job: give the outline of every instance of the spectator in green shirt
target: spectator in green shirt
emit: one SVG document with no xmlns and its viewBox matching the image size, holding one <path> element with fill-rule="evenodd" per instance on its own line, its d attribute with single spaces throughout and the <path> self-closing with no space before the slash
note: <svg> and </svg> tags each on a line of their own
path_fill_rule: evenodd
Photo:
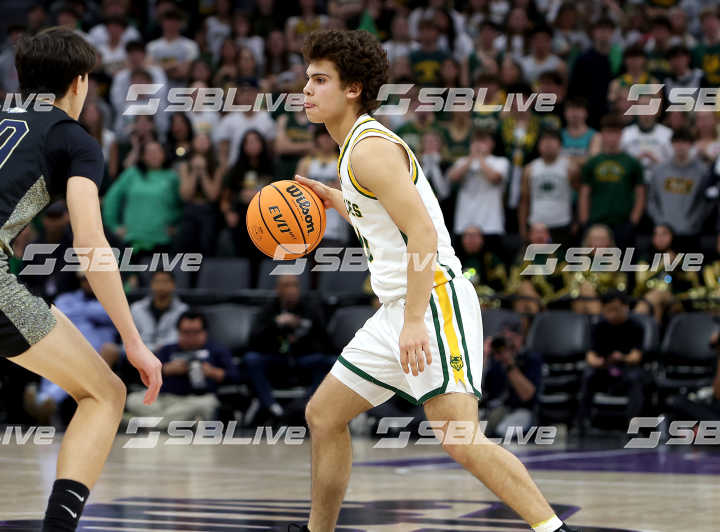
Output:
<svg viewBox="0 0 720 532">
<path fill-rule="evenodd" d="M 111 231 L 131 245 L 136 252 L 169 248 L 176 224 L 180 217 L 182 203 L 179 192 L 179 175 L 173 170 L 164 168 L 165 153 L 161 144 L 154 140 L 143 145 L 141 153 L 141 162 L 123 171 L 107 192 L 103 201 L 103 214 L 104 222 Z"/>
<path fill-rule="evenodd" d="M 413 75 L 417 83 L 421 85 L 428 85 L 439 84 L 441 80 L 441 67 L 443 62 L 449 55 L 440 49 L 438 44 L 439 32 L 433 20 L 429 19 L 423 19 L 419 24 L 419 40 L 421 48 L 410 53 L 410 61 Z"/>
<path fill-rule="evenodd" d="M 579 200 L 579 220 L 582 225 L 601 223 L 609 225 L 613 230 L 619 246 L 631 245 L 634 240 L 633 232 L 640 221 L 645 207 L 646 194 L 643 178 L 643 171 L 641 162 L 620 150 L 620 140 L 623 124 L 619 117 L 608 115 L 602 119 L 601 126 L 602 149 L 600 153 L 587 161 L 581 169 L 582 183 Z"/>
</svg>

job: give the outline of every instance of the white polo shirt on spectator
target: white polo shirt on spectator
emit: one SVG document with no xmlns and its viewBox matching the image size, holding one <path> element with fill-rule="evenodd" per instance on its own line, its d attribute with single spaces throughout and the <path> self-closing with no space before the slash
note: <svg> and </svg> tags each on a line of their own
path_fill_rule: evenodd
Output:
<svg viewBox="0 0 720 532">
<path fill-rule="evenodd" d="M 503 201 L 503 195 L 510 170 L 510 163 L 507 158 L 489 155 L 485 159 L 487 165 L 501 174 L 502 180 L 497 184 L 491 183 L 485 176 L 478 162 L 473 162 L 464 177 L 459 190 L 455 213 L 455 222 L 454 233 L 461 234 L 467 227 L 474 226 L 479 227 L 486 234 L 505 234 L 505 223 Z M 468 157 L 462 157 L 454 164 L 459 166 L 465 163 Z"/>
<path fill-rule="evenodd" d="M 152 41 L 147 45 L 147 54 L 157 63 L 163 66 L 172 61 L 185 62 L 192 61 L 199 56 L 199 49 L 197 44 L 193 40 L 180 36 L 175 39 L 170 41 L 162 37 Z"/>
<path fill-rule="evenodd" d="M 226 140 L 230 142 L 228 158 L 228 164 L 231 165 L 235 163 L 237 159 L 243 137 L 248 130 L 254 129 L 259 131 L 268 142 L 274 141 L 276 134 L 276 125 L 273 119 L 267 111 L 258 111 L 249 113 L 241 112 L 230 112 L 221 119 L 213 137 L 214 142 L 217 146 L 221 142 Z"/>
<path fill-rule="evenodd" d="M 98 24 L 91 29 L 88 35 L 89 40 L 95 47 L 99 48 L 108 44 L 109 42 L 109 33 L 105 24 Z M 139 31 L 133 26 L 128 25 L 121 36 L 120 41 L 123 47 L 130 41 L 141 41 L 143 40 Z"/>
</svg>

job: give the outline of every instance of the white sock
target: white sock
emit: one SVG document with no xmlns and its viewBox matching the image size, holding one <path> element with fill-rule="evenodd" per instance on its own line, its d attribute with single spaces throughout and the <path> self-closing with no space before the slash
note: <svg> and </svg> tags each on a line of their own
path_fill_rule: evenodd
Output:
<svg viewBox="0 0 720 532">
<path fill-rule="evenodd" d="M 546 520 L 531 526 L 535 532 L 554 532 L 564 524 L 557 516 L 558 515 L 553 515 L 552 517 Z"/>
</svg>

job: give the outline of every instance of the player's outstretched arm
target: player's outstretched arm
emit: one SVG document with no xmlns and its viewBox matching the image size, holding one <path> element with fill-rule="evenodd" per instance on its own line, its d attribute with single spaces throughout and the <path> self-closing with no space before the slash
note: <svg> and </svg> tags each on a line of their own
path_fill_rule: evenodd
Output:
<svg viewBox="0 0 720 532">
<path fill-rule="evenodd" d="M 407 237 L 407 252 L 409 259 L 407 267 L 407 291 L 403 329 L 400 335 L 401 364 L 406 374 L 410 371 L 415 375 L 424 370 L 425 361 L 430 364 L 429 336 L 424 320 L 434 282 L 435 260 L 437 252 L 437 233 L 428 212 L 410 175 L 406 151 L 399 145 L 378 136 L 360 140 L 351 152 L 351 162 L 357 179 L 362 186 L 373 192 L 391 217 L 396 225 Z"/>
<path fill-rule="evenodd" d="M 124 293 L 117 263 L 111 251 L 103 230 L 97 184 L 83 177 L 75 176 L 68 180 L 66 198 L 74 237 L 73 244 L 78 256 L 87 256 L 89 260 L 86 276 L 98 300 L 106 310 L 122 339 L 129 360 L 139 372 L 143 382 L 148 388 L 144 401 L 148 405 L 156 399 L 162 384 L 161 363 L 144 344 L 132 319 L 128 303 Z"/>
<path fill-rule="evenodd" d="M 316 180 L 310 179 L 296 174 L 295 179 L 300 183 L 312 189 L 323 202 L 325 208 L 333 208 L 339 212 L 348 223 L 350 222 L 344 203 L 341 190 L 336 189 L 328 186 Z"/>
</svg>

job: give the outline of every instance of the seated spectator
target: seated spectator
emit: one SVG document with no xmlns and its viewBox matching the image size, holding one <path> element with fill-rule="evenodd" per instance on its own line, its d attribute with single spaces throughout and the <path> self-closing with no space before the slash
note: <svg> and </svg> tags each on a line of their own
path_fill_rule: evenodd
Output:
<svg viewBox="0 0 720 532">
<path fill-rule="evenodd" d="M 54 301 L 54 305 L 67 316 L 96 351 L 100 351 L 103 345 L 114 340 L 117 336 L 115 328 L 109 316 L 94 294 L 86 277 L 82 272 L 78 272 L 80 288 L 72 292 L 67 292 L 58 296 Z M 29 414 L 37 420 L 41 425 L 58 423 L 52 418 L 65 400 L 69 397 L 68 393 L 59 386 L 46 379 L 42 379 L 39 388 L 31 386 L 25 389 L 24 404 Z M 108 351 L 103 358 L 111 368 L 116 361 L 116 356 Z"/>
<path fill-rule="evenodd" d="M 625 272 L 613 271 L 594 271 L 589 268 L 584 271 L 563 271 L 564 287 L 557 296 L 567 296 L 572 300 L 571 307 L 574 312 L 581 314 L 597 315 L 602 312 L 601 299 L 604 294 L 614 291 L 625 292 L 628 288 L 628 276 Z M 612 232 L 607 226 L 600 224 L 595 224 L 588 229 L 583 237 L 582 246 L 592 248 L 589 258 L 593 260 L 598 249 L 616 247 Z M 563 264 L 560 268 L 565 268 Z"/>
<path fill-rule="evenodd" d="M 299 278 L 291 275 L 277 277 L 276 286 L 277 299 L 265 306 L 257 316 L 253 326 L 249 349 L 245 356 L 245 361 L 250 380 L 259 400 L 260 406 L 277 418 L 284 415 L 284 409 L 275 399 L 272 392 L 271 375 L 298 375 L 302 377 L 301 384 L 308 387 L 308 397 L 319 385 L 334 363 L 335 357 L 327 355 L 326 324 L 319 304 L 302 297 Z"/>
<path fill-rule="evenodd" d="M 718 355 L 716 374 L 711 388 L 701 389 L 694 393 L 687 395 L 679 395 L 673 396 L 668 399 L 668 404 L 674 419 L 681 420 L 714 421 L 720 419 L 720 334 L 716 330 L 712 335 L 709 341 L 711 346 L 717 351 Z"/>
<path fill-rule="evenodd" d="M 461 245 L 458 256 L 463 266 L 463 274 L 472 282 L 480 296 L 489 296 L 503 291 L 507 283 L 507 272 L 505 266 L 496 254 L 484 248 L 484 237 L 481 229 L 473 226 L 468 226 L 462 234 Z"/>
<path fill-rule="evenodd" d="M 177 333 L 176 324 L 181 314 L 188 310 L 188 306 L 176 296 L 176 286 L 173 272 L 159 270 L 152 273 L 150 284 L 150 295 L 133 303 L 130 307 L 131 314 L 143 342 L 151 351 L 155 352 L 163 346 L 177 342 Z M 102 346 L 100 353 L 107 360 L 116 360 L 122 353 L 121 346 L 111 343 L 107 343 Z"/>
<path fill-rule="evenodd" d="M 219 403 L 216 392 L 219 385 L 237 380 L 237 373 L 229 350 L 209 339 L 207 329 L 207 318 L 201 313 L 189 310 L 182 313 L 177 322 L 177 343 L 166 345 L 155 354 L 163 364 L 163 384 L 157 399 L 152 405 L 145 405 L 143 401 L 145 392 L 141 391 L 129 393 L 127 397 L 125 419 L 135 416 L 142 417 L 150 416 L 163 418 L 157 427 L 166 430 L 171 422 L 181 420 L 214 420 Z"/>
<path fill-rule="evenodd" d="M 549 275 L 528 275 L 527 270 L 528 266 L 541 266 L 547 264 L 551 258 L 558 259 L 545 254 L 536 254 L 531 258 L 527 256 L 527 245 L 539 245 L 552 243 L 549 229 L 543 223 L 533 223 L 529 229 L 526 243 L 514 259 L 510 269 L 510 278 L 505 290 L 507 294 L 513 296 L 513 309 L 516 313 L 531 315 L 537 314 L 548 303 L 558 297 L 563 286 L 563 279 L 559 267 L 556 267 L 554 272 Z"/>
<path fill-rule="evenodd" d="M 704 294 L 708 297 L 720 298 L 720 234 L 718 234 L 715 244 L 715 248 L 709 258 L 706 254 L 702 272 L 704 283 Z"/>
<path fill-rule="evenodd" d="M 684 271 L 680 263 L 672 270 L 666 268 L 666 264 L 677 264 L 677 254 L 674 248 L 674 231 L 668 224 L 658 224 L 654 229 L 652 240 L 652 248 L 648 254 L 638 260 L 638 264 L 651 266 L 645 271 L 636 271 L 635 276 L 635 285 L 634 296 L 640 298 L 635 308 L 635 312 L 654 316 L 658 323 L 662 324 L 667 311 L 672 310 L 677 312 L 682 311 L 681 301 L 697 298 L 703 294 L 700 288 L 700 277 L 696 271 Z M 658 265 L 654 265 L 655 257 L 661 254 L 665 255 Z"/>
<path fill-rule="evenodd" d="M 123 171 L 107 192 L 103 200 L 103 213 L 105 223 L 109 229 L 132 246 L 136 252 L 151 252 L 162 248 L 169 249 L 181 211 L 181 200 L 179 192 L 179 175 L 173 170 L 164 168 L 165 153 L 161 144 L 153 141 L 142 146 L 141 162 Z"/>
<path fill-rule="evenodd" d="M 485 340 L 485 363 L 487 370 L 484 375 L 483 399 L 487 401 L 487 421 L 486 436 L 504 438 L 510 428 L 519 427 L 525 432 L 535 423 L 535 408 L 542 378 L 542 359 L 540 354 L 529 350 L 523 347 L 524 337 L 521 323 L 509 322 L 503 324 L 500 333 Z"/>
<path fill-rule="evenodd" d="M 711 204 L 706 200 L 705 192 L 709 167 L 699 158 L 691 158 L 693 137 L 688 129 L 675 131 L 672 139 L 673 157 L 670 161 L 660 164 L 652 171 L 648 187 L 648 212 L 655 225 L 666 224 L 672 227 L 676 234 L 682 240 L 676 243 L 681 251 L 693 251 L 699 246 L 695 239 L 699 234 L 710 212 Z"/>
<path fill-rule="evenodd" d="M 586 368 L 583 375 L 578 420 L 581 433 L 589 427 L 592 402 L 595 393 L 627 393 L 629 401 L 625 414 L 627 419 L 641 415 L 644 399 L 644 372 L 641 366 L 643 359 L 642 349 L 644 334 L 643 326 L 629 316 L 629 308 L 625 294 L 621 292 L 613 291 L 604 295 L 602 301 L 603 318 L 592 327 L 591 348 L 586 355 Z"/>
<path fill-rule="evenodd" d="M 621 120 L 612 114 L 603 118 L 601 128 L 602 148 L 601 153 L 589 159 L 581 169 L 582 181 L 579 197 L 578 216 L 581 227 L 590 224 L 606 224 L 612 228 L 618 243 L 622 247 L 631 246 L 634 241 L 635 227 L 639 224 L 645 208 L 645 198 L 646 194 L 643 175 L 643 168 L 638 160 L 621 149 L 620 140 L 623 133 Z"/>
</svg>

